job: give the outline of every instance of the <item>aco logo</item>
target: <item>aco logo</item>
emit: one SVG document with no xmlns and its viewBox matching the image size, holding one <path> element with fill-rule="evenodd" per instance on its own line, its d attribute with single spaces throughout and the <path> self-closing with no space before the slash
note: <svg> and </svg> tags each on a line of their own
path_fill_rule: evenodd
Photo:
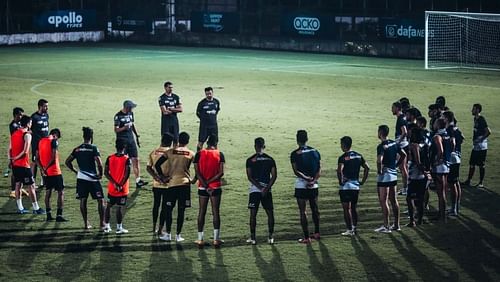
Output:
<svg viewBox="0 0 500 282">
<path fill-rule="evenodd" d="M 318 18 L 312 17 L 296 17 L 293 22 L 295 30 L 302 31 L 311 32 L 318 31 L 320 27 L 320 21 Z"/>
</svg>

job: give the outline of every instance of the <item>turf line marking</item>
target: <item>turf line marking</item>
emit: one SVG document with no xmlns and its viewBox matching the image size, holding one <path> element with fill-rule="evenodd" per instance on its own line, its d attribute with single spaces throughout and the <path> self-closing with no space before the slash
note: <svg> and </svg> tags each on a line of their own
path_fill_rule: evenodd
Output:
<svg viewBox="0 0 500 282">
<path fill-rule="evenodd" d="M 452 83 L 422 80 L 406 79 L 391 78 L 366 76 L 345 74 L 340 74 L 324 73 L 303 71 L 272 69 L 260 68 L 253 70 L 262 71 L 288 73 L 323 76 L 341 77 L 358 78 L 364 79 L 383 80 L 402 82 L 423 83 L 449 86 L 464 87 L 480 88 L 496 90 L 500 90 L 500 87 L 479 85 L 462 84 L 458 83 Z"/>
<path fill-rule="evenodd" d="M 146 59 L 165 58 L 188 57 L 203 56 L 200 54 L 178 54 L 174 55 L 170 55 L 148 56 L 138 56 L 134 57 L 116 58 L 102 58 L 86 59 L 64 60 L 59 60 L 39 62 L 30 62 L 8 63 L 4 63 L 0 64 L 0 66 L 6 66 L 29 65 L 42 65 L 49 64 L 72 63 L 80 63 L 100 61 L 104 61 L 135 60 Z"/>
<path fill-rule="evenodd" d="M 41 96 L 50 96 L 49 94 L 45 94 L 41 92 L 38 91 L 37 88 L 44 85 L 49 83 L 49 81 L 43 81 L 43 82 L 33 85 L 30 89 L 30 91 Z"/>
<path fill-rule="evenodd" d="M 91 84 L 84 83 L 68 82 L 64 81 L 48 80 L 36 79 L 28 78 L 14 77 L 4 76 L 0 76 L 0 79 L 11 80 L 32 81 L 41 81 L 40 85 L 33 85 L 32 89 L 40 86 L 44 84 L 50 83 L 67 85 L 74 86 L 89 87 L 93 87 L 107 89 L 113 90 L 130 91 L 137 91 L 140 89 L 124 88 L 107 86 Z M 34 94 L 35 93 L 37 93 L 35 88 Z M 42 94 L 45 95 L 47 94 Z"/>
</svg>

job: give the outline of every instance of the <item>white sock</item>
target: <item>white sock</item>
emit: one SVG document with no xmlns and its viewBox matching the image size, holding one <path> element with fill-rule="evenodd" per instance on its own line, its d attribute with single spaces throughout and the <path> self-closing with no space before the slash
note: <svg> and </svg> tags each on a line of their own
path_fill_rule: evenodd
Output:
<svg viewBox="0 0 500 282">
<path fill-rule="evenodd" d="M 117 224 L 117 229 L 122 229 L 123 228 L 122 224 Z"/>
<path fill-rule="evenodd" d="M 22 203 L 22 199 L 17 199 L 16 202 L 17 206 L 19 210 L 23 210 L 24 208 Z"/>
<path fill-rule="evenodd" d="M 136 178 L 136 183 L 140 182 L 141 180 L 141 178 L 139 177 Z"/>
<path fill-rule="evenodd" d="M 201 240 L 199 241 L 203 240 L 204 236 L 204 232 L 202 231 L 203 232 L 198 232 L 198 240 Z"/>
<path fill-rule="evenodd" d="M 110 223 L 105 223 L 105 228 L 110 228 Z"/>
<path fill-rule="evenodd" d="M 214 240 L 219 240 L 220 238 L 220 229 L 214 229 Z"/>
<path fill-rule="evenodd" d="M 33 209 L 36 210 L 40 209 L 40 208 L 37 201 L 36 201 L 32 203 Z"/>
</svg>

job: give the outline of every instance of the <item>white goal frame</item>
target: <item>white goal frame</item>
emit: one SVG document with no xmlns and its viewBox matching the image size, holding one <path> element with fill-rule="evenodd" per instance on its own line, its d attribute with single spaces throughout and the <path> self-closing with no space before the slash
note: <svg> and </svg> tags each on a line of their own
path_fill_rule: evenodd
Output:
<svg viewBox="0 0 500 282">
<path fill-rule="evenodd" d="M 446 69 L 461 68 L 472 69 L 495 70 L 500 71 L 500 14 L 484 13 L 452 12 L 440 11 L 425 11 L 425 69 Z M 447 39 L 440 39 L 440 32 L 444 32 L 437 29 L 432 20 L 439 17 L 443 19 L 447 17 L 450 21 L 455 20 L 456 26 L 452 27 L 444 26 L 443 28 L 452 33 L 449 42 L 443 42 Z M 477 32 L 477 23 L 481 21 L 487 22 L 494 32 L 487 31 L 483 33 Z M 486 36 L 491 36 L 491 40 L 483 43 L 474 41 L 479 38 L 483 39 Z M 450 53 L 446 53 L 446 43 L 451 44 Z M 488 54 L 487 51 L 492 51 L 492 54 Z M 475 29 L 473 24 L 476 24 Z"/>
</svg>

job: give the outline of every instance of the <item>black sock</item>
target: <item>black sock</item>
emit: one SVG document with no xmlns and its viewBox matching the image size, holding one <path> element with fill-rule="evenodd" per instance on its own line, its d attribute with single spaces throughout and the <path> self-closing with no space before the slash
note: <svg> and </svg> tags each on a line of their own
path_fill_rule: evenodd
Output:
<svg viewBox="0 0 500 282">
<path fill-rule="evenodd" d="M 58 208 L 57 211 L 57 216 L 62 216 L 63 210 L 62 208 Z"/>
</svg>

